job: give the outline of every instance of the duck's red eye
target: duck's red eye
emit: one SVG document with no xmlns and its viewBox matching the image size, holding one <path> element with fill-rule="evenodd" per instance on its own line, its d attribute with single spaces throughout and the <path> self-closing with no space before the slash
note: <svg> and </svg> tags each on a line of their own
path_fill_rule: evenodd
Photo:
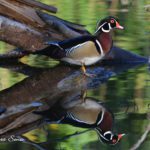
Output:
<svg viewBox="0 0 150 150">
<path fill-rule="evenodd" d="M 114 22 L 113 18 L 111 21 L 110 19 L 110 23 L 114 23 Z"/>
</svg>

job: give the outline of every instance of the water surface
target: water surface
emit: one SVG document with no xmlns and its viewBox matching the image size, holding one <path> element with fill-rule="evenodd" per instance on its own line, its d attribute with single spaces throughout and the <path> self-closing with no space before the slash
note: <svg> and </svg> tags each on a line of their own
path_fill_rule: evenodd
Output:
<svg viewBox="0 0 150 150">
<path fill-rule="evenodd" d="M 107 108 L 109 108 L 114 115 L 114 132 L 121 133 L 126 133 L 126 135 L 118 145 L 112 146 L 105 144 L 99 141 L 98 136 L 95 131 L 91 130 L 75 136 L 69 136 L 77 132 L 84 131 L 86 129 L 74 127 L 70 125 L 46 124 L 40 126 L 40 122 L 36 122 L 20 130 L 17 122 L 13 124 L 15 128 L 11 132 L 12 135 L 16 133 L 20 136 L 19 132 L 28 139 L 28 143 L 16 142 L 8 143 L 1 142 L 0 149 L 4 150 L 15 149 L 39 149 L 39 146 L 45 149 L 54 149 L 77 150 L 84 149 L 89 150 L 108 149 L 115 149 L 126 150 L 131 148 L 135 144 L 145 131 L 150 122 L 150 92 L 150 79 L 148 65 L 146 64 L 130 68 L 130 65 L 122 72 L 123 64 L 110 66 L 94 66 L 88 69 L 93 69 L 98 70 L 96 78 L 83 81 L 80 74 L 80 70 L 75 68 L 64 65 L 60 66 L 58 61 L 53 60 L 46 57 L 32 56 L 22 58 L 21 62 L 25 64 L 0 64 L 0 100 L 1 104 L 5 104 L 10 111 L 14 116 L 8 119 L 6 124 L 9 125 L 19 116 L 32 112 L 37 106 L 43 105 L 43 103 L 35 103 L 40 100 L 44 101 L 44 104 L 50 101 L 50 105 L 60 99 L 65 97 L 69 99 L 73 95 L 79 95 L 85 88 L 88 94 L 85 96 L 94 98 L 96 102 L 103 102 Z M 63 1 L 59 0 L 51 2 L 47 0 L 41 0 L 41 1 L 55 6 L 59 9 L 57 16 L 70 21 L 86 25 L 88 30 L 92 33 L 94 32 L 96 24 L 99 19 L 109 15 L 113 15 L 119 17 L 121 25 L 125 26 L 125 31 L 114 31 L 113 35 L 114 45 L 137 54 L 148 57 L 149 53 L 150 45 L 149 41 L 150 37 L 150 12 L 144 8 L 149 2 L 148 0 L 142 1 L 113 1 L 111 4 L 111 1 L 93 0 L 71 1 L 65 0 Z M 150 136 L 149 134 L 139 149 L 148 150 L 150 143 Z M 4 52 L 12 48 L 11 46 L 4 43 L 0 43 L 0 51 Z M 23 117 L 25 121 L 30 120 L 31 122 L 39 118 L 30 117 L 28 118 L 24 115 Z M 56 89 L 59 81 L 60 90 Z M 41 143 L 41 144 L 35 146 L 35 143 Z M 5 127 L 1 123 L 1 127 Z M 9 128 L 13 128 L 12 124 Z M 8 90 L 4 89 L 11 88 Z M 47 141 L 47 143 L 42 143 Z"/>
</svg>

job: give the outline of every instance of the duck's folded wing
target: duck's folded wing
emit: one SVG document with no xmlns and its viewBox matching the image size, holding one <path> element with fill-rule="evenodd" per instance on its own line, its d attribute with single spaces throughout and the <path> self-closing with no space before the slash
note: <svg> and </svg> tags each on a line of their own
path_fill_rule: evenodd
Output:
<svg viewBox="0 0 150 150">
<path fill-rule="evenodd" d="M 54 44 L 52 44 L 49 46 L 41 50 L 39 50 L 33 53 L 34 54 L 44 55 L 55 59 L 60 59 L 65 57 L 66 55 L 65 51 L 56 44 L 52 43 Z"/>
<path fill-rule="evenodd" d="M 59 42 L 46 42 L 46 45 L 50 45 L 46 48 L 35 52 L 35 54 L 37 54 L 49 56 L 56 59 L 62 59 L 60 58 L 66 57 L 66 55 L 69 49 L 71 49 L 77 47 L 86 42 L 91 41 L 95 42 L 95 37 L 91 36 L 83 36 L 79 37 L 71 39 L 66 40 Z"/>
<path fill-rule="evenodd" d="M 82 44 L 86 42 L 91 41 L 95 42 L 95 38 L 96 37 L 92 36 L 88 35 L 90 36 L 84 36 L 78 37 L 71 39 L 65 40 L 58 43 L 59 46 L 63 49 L 69 49 L 75 47 L 77 47 Z"/>
</svg>

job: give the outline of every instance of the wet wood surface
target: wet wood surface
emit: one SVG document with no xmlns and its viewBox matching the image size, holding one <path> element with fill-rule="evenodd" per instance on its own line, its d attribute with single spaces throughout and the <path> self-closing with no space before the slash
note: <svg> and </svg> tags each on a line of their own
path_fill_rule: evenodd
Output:
<svg viewBox="0 0 150 150">
<path fill-rule="evenodd" d="M 85 28 L 84 27 L 84 26 L 69 22 L 59 18 L 46 13 L 41 10 L 46 10 L 52 12 L 56 12 L 56 8 L 55 7 L 46 5 L 42 3 L 37 2 L 33 0 L 27 1 L 29 0 L 22 0 L 24 1 L 16 0 L 2 0 L 0 4 L 0 36 L 0 40 L 15 46 L 20 47 L 25 50 L 31 52 L 41 49 L 46 47 L 47 46 L 43 43 L 48 40 L 52 41 L 56 41 L 63 40 L 69 38 L 75 37 L 86 34 L 89 34 Z"/>
</svg>

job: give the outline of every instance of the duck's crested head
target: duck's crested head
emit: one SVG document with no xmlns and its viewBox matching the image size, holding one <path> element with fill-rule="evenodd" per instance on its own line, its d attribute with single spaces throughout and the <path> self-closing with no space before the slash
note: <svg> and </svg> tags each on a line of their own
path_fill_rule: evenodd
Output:
<svg viewBox="0 0 150 150">
<path fill-rule="evenodd" d="M 110 131 L 108 131 L 104 133 L 103 136 L 102 138 L 101 136 L 101 140 L 105 143 L 112 145 L 116 145 L 122 138 L 125 134 L 114 134 Z"/>
<path fill-rule="evenodd" d="M 104 143 L 112 145 L 116 145 L 122 138 L 125 134 L 113 134 L 112 131 L 107 131 L 103 133 L 101 132 L 103 131 L 97 130 L 98 133 L 101 141 Z"/>
<path fill-rule="evenodd" d="M 119 19 L 115 17 L 111 16 L 109 16 L 103 19 L 98 22 L 97 27 L 96 33 L 101 31 L 104 32 L 110 32 L 110 30 L 115 28 L 118 29 L 124 29 L 124 27 L 119 24 Z"/>
</svg>

